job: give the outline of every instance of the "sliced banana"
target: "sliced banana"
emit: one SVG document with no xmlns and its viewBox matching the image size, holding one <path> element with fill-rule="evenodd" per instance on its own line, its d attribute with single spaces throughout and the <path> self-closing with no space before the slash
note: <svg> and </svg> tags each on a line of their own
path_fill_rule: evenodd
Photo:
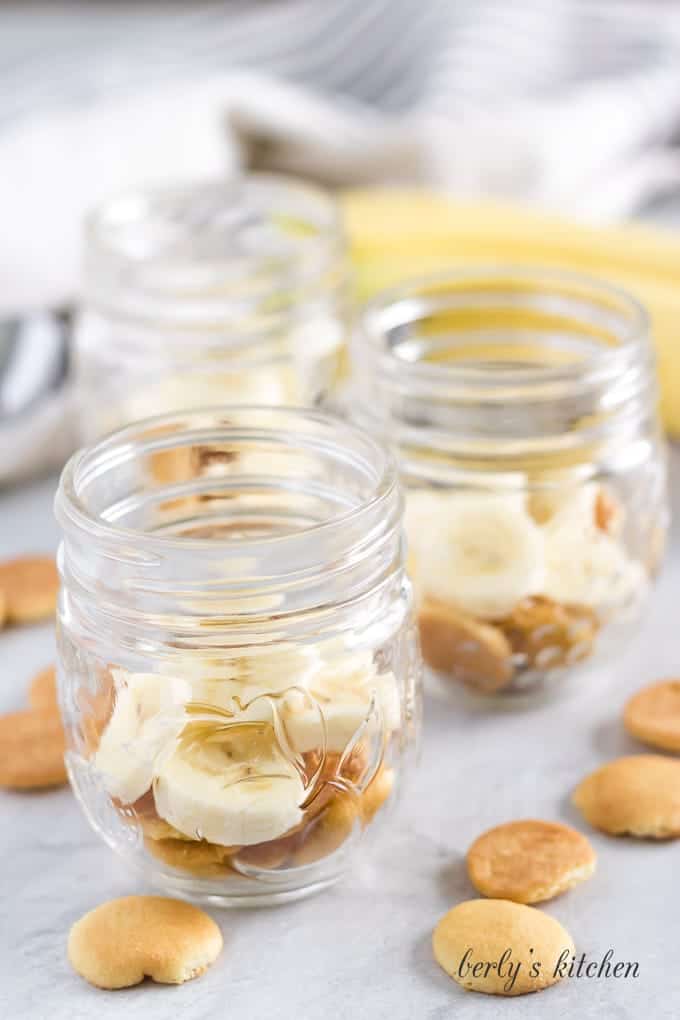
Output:
<svg viewBox="0 0 680 1020">
<path fill-rule="evenodd" d="M 538 524 L 552 526 L 570 521 L 580 522 L 584 528 L 594 526 L 614 537 L 620 536 L 625 522 L 624 507 L 613 491 L 606 485 L 595 481 L 578 483 L 572 482 L 553 489 L 536 490 L 531 493 L 528 500 L 529 511 Z"/>
<path fill-rule="evenodd" d="M 226 846 L 245 846 L 276 839 L 301 822 L 305 788 L 298 770 L 284 752 L 272 721 L 254 718 L 258 712 L 245 712 L 227 720 L 189 722 L 173 750 L 160 762 L 154 784 L 154 797 L 157 813 L 182 834 Z"/>
<path fill-rule="evenodd" d="M 502 498 L 482 496 L 450 503 L 446 514 L 430 522 L 418 557 L 419 581 L 426 593 L 434 598 L 482 618 L 503 618 L 524 597 L 541 591 L 545 575 L 544 542 L 542 531 L 525 510 Z"/>
<path fill-rule="evenodd" d="M 235 664 L 235 669 L 222 678 L 211 673 L 207 662 L 203 676 L 194 672 L 192 679 L 192 696 L 194 701 L 232 711 L 251 704 L 251 711 L 266 719 L 272 702 L 280 714 L 296 752 L 302 753 L 324 747 L 328 751 L 342 752 L 369 717 L 371 727 L 380 726 L 386 735 L 401 726 L 401 701 L 396 679 L 392 673 L 379 673 L 370 651 L 351 653 L 326 645 L 322 657 L 320 649 L 289 648 L 246 657 Z M 271 703 L 263 696 L 272 696 Z"/>
<path fill-rule="evenodd" d="M 436 490 L 411 490 L 406 493 L 404 516 L 404 527 L 409 545 L 409 551 L 417 555 L 417 550 L 422 550 L 424 537 L 432 522 L 446 517 L 447 499 L 447 494 Z M 451 501 L 450 495 L 447 502 Z"/>
<path fill-rule="evenodd" d="M 578 484 L 570 481 L 570 484 L 550 489 L 537 489 L 530 494 L 528 501 L 529 512 L 539 525 L 548 525 L 565 519 L 580 520 L 585 524 L 592 524 L 595 520 L 595 508 L 600 487 L 597 483 L 591 482 Z"/>
<path fill-rule="evenodd" d="M 162 674 L 131 674 L 115 669 L 116 707 L 102 738 L 95 762 L 110 793 L 128 804 L 140 798 L 152 785 L 157 814 L 181 834 L 227 846 L 246 846 L 277 838 L 300 823 L 306 791 L 295 757 L 318 748 L 342 754 L 358 735 L 383 736 L 400 726 L 401 706 L 396 680 L 391 673 L 379 674 L 371 652 L 349 653 L 327 643 L 323 659 L 318 649 L 283 648 L 279 651 L 235 660 L 229 669 L 202 655 L 182 657 L 184 679 Z"/>
<path fill-rule="evenodd" d="M 315 649 L 281 644 L 273 652 L 268 646 L 259 651 L 251 646 L 246 655 L 231 658 L 217 657 L 215 652 L 208 649 L 186 650 L 178 653 L 164 668 L 170 673 L 180 673 L 190 682 L 193 701 L 226 709 L 232 709 L 236 698 L 242 707 L 263 694 L 278 694 L 292 687 L 305 684 L 307 679 L 317 669 L 318 657 Z"/>
<path fill-rule="evenodd" d="M 488 477 L 489 490 L 458 488 L 460 489 L 414 489 L 407 491 L 404 518 L 404 525 L 410 548 L 417 552 L 428 542 L 429 529 L 433 521 L 446 519 L 452 507 L 457 507 L 464 503 L 489 502 L 500 507 L 509 506 L 522 511 L 526 506 L 525 477 L 520 474 L 494 474 Z M 502 489 L 493 489 L 494 484 L 502 485 Z"/>
<path fill-rule="evenodd" d="M 262 368 L 258 370 L 206 373 L 186 373 L 162 377 L 131 393 L 127 400 L 127 420 L 142 419 L 155 414 L 170 413 L 181 409 L 218 406 L 228 404 L 248 404 L 277 405 L 295 402 L 295 391 L 289 371 Z"/>
<path fill-rule="evenodd" d="M 422 574 L 422 555 L 434 522 L 446 519 L 446 494 L 432 490 L 411 490 L 406 493 L 404 516 L 404 529 L 407 541 L 407 557 L 406 566 L 413 588 L 414 599 L 417 605 L 421 604 L 425 599 L 424 580 Z"/>
<path fill-rule="evenodd" d="M 649 582 L 643 566 L 636 560 L 629 558 L 622 543 L 599 529 L 594 522 L 587 522 L 581 517 L 560 513 L 545 527 L 546 575 L 544 594 L 562 604 L 584 605 L 594 609 L 606 611 L 635 604 L 644 596 Z"/>
<path fill-rule="evenodd" d="M 429 591 L 429 578 L 423 575 L 423 561 L 428 559 L 427 551 L 433 540 L 433 529 L 438 531 L 445 527 L 446 520 L 461 506 L 484 504 L 523 511 L 526 503 L 525 477 L 518 473 L 494 474 L 488 478 L 490 484 L 503 485 L 501 490 L 472 490 L 463 488 L 444 490 L 429 489 L 411 490 L 407 492 L 404 519 L 404 526 L 408 544 L 407 570 L 413 585 L 415 599 L 418 604 L 422 603 Z"/>
<path fill-rule="evenodd" d="M 108 792 L 126 804 L 133 803 L 151 787 L 156 760 L 165 747 L 176 738 L 186 723 L 185 705 L 192 695 L 191 686 L 184 680 L 176 677 L 147 673 L 128 673 L 125 669 L 112 669 L 116 693 L 114 711 L 101 737 L 93 763 L 101 774 Z"/>
<path fill-rule="evenodd" d="M 304 690 L 292 690 L 285 697 L 282 707 L 282 718 L 287 728 L 293 746 L 302 753 L 323 747 L 325 738 L 326 750 L 341 753 L 349 746 L 365 724 L 371 737 L 378 728 L 386 740 L 389 733 L 399 729 L 401 722 L 401 702 L 395 676 L 390 672 L 379 674 L 370 651 L 347 657 L 336 664 L 322 667 L 305 682 Z"/>
</svg>

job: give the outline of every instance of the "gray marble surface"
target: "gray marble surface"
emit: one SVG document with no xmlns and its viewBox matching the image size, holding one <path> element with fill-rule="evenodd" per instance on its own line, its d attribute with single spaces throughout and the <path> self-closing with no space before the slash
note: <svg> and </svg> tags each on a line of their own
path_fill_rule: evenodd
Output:
<svg viewBox="0 0 680 1020">
<path fill-rule="evenodd" d="M 149 985 L 111 994 L 90 988 L 72 972 L 64 956 L 68 928 L 81 914 L 106 899 L 144 888 L 89 829 L 68 789 L 41 794 L 0 793 L 0 1017 L 15 1020 L 81 1020 L 117 1018 L 152 1020 L 174 1016 L 189 1020 L 244 1017 L 250 1020 L 308 1020 L 361 1018 L 399 1020 L 574 1017 L 613 1020 L 651 1016 L 656 1020 L 680 1016 L 680 843 L 650 844 L 591 835 L 599 856 L 598 871 L 592 880 L 545 907 L 571 931 L 578 949 L 597 959 L 612 947 L 616 959 L 639 961 L 638 979 L 570 979 L 539 995 L 504 1001 L 463 992 L 436 967 L 430 950 L 430 933 L 435 922 L 450 906 L 473 895 L 462 861 L 469 842 L 486 827 L 512 817 L 537 816 L 581 824 L 569 804 L 568 793 L 584 773 L 611 756 L 643 749 L 624 736 L 618 717 L 626 695 L 644 682 L 680 671 L 678 596 L 680 585 L 680 527 L 676 526 L 669 556 L 645 624 L 622 659 L 593 679 L 574 700 L 510 714 L 429 702 L 422 763 L 389 830 L 365 858 L 358 872 L 334 889 L 295 905 L 248 912 L 214 912 L 226 936 L 223 956 L 203 978 L 178 988 Z M 0 495 L 0 556 L 56 547 L 57 532 L 50 510 L 54 479 Z M 1 634 L 0 711 L 22 706 L 31 674 L 54 657 L 50 626 L 5 631 Z M 672 455 L 676 509 L 680 508 L 680 449 Z"/>
</svg>

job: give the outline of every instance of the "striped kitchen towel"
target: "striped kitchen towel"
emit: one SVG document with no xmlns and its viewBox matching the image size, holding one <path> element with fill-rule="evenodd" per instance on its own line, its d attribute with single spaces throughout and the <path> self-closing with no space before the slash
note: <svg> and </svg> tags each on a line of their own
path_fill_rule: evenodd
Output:
<svg viewBox="0 0 680 1020">
<path fill-rule="evenodd" d="M 491 195 L 528 199 L 576 216 L 606 220 L 626 215 L 680 180 L 680 8 L 670 0 L 414 0 L 288 0 L 278 2 L 114 3 L 27 5 L 14 1 L 0 10 L 0 309 L 67 301 L 76 291 L 79 234 L 84 210 L 107 195 L 136 185 L 232 172 L 242 163 L 298 173 L 337 185 L 388 182 L 432 184 L 460 195 Z"/>
<path fill-rule="evenodd" d="M 77 294 L 79 242 L 83 212 L 112 192 L 136 186 L 234 172 L 243 164 L 298 173 L 336 185 L 393 182 L 431 184 L 460 195 L 486 194 L 526 199 L 579 216 L 604 220 L 627 215 L 680 181 L 680 9 L 672 0 L 300 0 L 173 3 L 59 2 L 36 5 L 9 0 L 0 9 L 0 313 L 71 303 Z M 28 413 L 0 420 L 2 448 L 16 452 L 0 469 L 0 482 L 44 466 L 45 456 L 59 457 L 67 440 L 64 391 L 50 384 Z M 43 350 L 45 378 L 54 370 L 46 344 L 32 327 L 55 318 L 24 317 L 33 346 L 20 349 L 24 358 Z M 3 403 L 15 407 L 20 395 L 4 373 Z"/>
</svg>

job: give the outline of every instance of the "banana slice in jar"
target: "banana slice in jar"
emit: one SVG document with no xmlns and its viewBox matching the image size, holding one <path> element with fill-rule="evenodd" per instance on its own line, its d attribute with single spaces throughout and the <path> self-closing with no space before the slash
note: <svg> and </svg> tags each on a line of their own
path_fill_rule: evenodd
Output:
<svg viewBox="0 0 680 1020">
<path fill-rule="evenodd" d="M 120 668 L 113 668 L 112 672 L 115 688 L 115 703 L 111 717 L 101 736 L 93 764 L 102 776 L 107 791 L 125 804 L 133 803 L 150 789 L 157 757 L 167 745 L 177 737 L 186 723 L 185 705 L 192 697 L 191 686 L 181 678 L 149 673 L 130 673 Z"/>
<path fill-rule="evenodd" d="M 370 652 L 362 652 L 349 656 L 333 665 L 325 666 L 306 680 L 303 689 L 291 690 L 283 701 L 282 716 L 294 747 L 304 753 L 323 746 L 330 752 L 343 752 L 365 725 L 369 731 L 368 736 L 375 736 L 375 730 L 380 730 L 384 740 L 401 726 L 401 701 L 395 676 L 392 672 L 379 673 Z"/>
<path fill-rule="evenodd" d="M 600 486 L 593 482 L 579 484 L 571 480 L 567 483 L 559 484 L 553 488 L 537 489 L 531 492 L 528 502 L 529 512 L 538 524 L 547 526 L 568 519 L 594 523 L 596 514 L 596 503 Z"/>
<path fill-rule="evenodd" d="M 429 545 L 430 529 L 433 522 L 446 519 L 451 509 L 466 504 L 487 504 L 496 505 L 502 508 L 508 506 L 520 511 L 525 509 L 527 500 L 525 487 L 526 481 L 525 475 L 508 473 L 500 474 L 495 473 L 487 477 L 488 490 L 472 489 L 413 489 L 407 491 L 404 516 L 404 526 L 410 549 L 416 556 Z M 494 490 L 493 485 L 503 485 L 502 489 Z"/>
<path fill-rule="evenodd" d="M 198 660 L 186 671 L 192 678 L 193 701 L 231 711 L 249 706 L 250 714 L 260 712 L 264 720 L 270 711 L 265 695 L 274 698 L 292 745 L 299 754 L 318 749 L 342 753 L 365 723 L 372 729 L 381 728 L 385 737 L 401 726 L 401 700 L 396 678 L 392 672 L 379 673 L 371 651 L 351 652 L 338 648 L 332 641 L 321 646 L 284 648 L 275 652 L 251 653 L 230 667 Z"/>
<path fill-rule="evenodd" d="M 620 534 L 623 523 L 623 509 L 612 493 L 597 481 L 533 494 L 531 508 L 544 521 L 542 529 L 545 537 L 546 571 L 544 594 L 557 602 L 567 605 L 581 605 L 606 612 L 635 602 L 644 595 L 648 583 L 645 571 L 641 564 L 629 555 Z"/>
<path fill-rule="evenodd" d="M 584 605 L 605 612 L 636 603 L 644 595 L 649 583 L 645 569 L 640 562 L 629 557 L 623 544 L 585 519 L 559 514 L 545 527 L 546 571 L 545 594 L 556 601 L 566 604 Z"/>
<path fill-rule="evenodd" d="M 273 721 L 256 718 L 247 710 L 234 716 L 189 722 L 174 747 L 159 764 L 153 786 L 156 809 L 159 815 L 180 832 L 188 836 L 224 846 L 247 846 L 275 839 L 299 825 L 303 818 L 302 806 L 307 792 L 301 773 L 282 747 Z"/>
<path fill-rule="evenodd" d="M 315 646 L 293 645 L 281 642 L 275 646 L 249 647 L 247 653 L 239 654 L 220 647 L 213 648 L 205 647 L 177 651 L 169 662 L 160 665 L 161 671 L 170 675 L 181 675 L 191 684 L 195 700 L 210 702 L 214 696 L 216 705 L 224 707 L 232 696 L 246 690 L 254 695 L 266 692 L 275 693 L 301 682 L 318 668 L 319 655 Z"/>
<path fill-rule="evenodd" d="M 302 755 L 312 751 L 343 754 L 357 741 L 378 738 L 381 746 L 388 733 L 401 725 L 401 705 L 396 681 L 392 673 L 379 673 L 371 652 L 349 653 L 333 648 L 333 660 L 324 662 L 317 654 L 292 649 L 278 656 L 263 655 L 233 663 L 224 680 L 215 675 L 216 663 L 197 656 L 201 670 L 186 669 L 186 680 L 163 674 L 129 674 L 122 670 L 113 671 L 117 690 L 115 709 L 102 738 L 95 762 L 110 793 L 125 803 L 133 803 L 151 788 L 157 815 L 184 836 L 226 846 L 248 846 L 279 838 L 301 823 L 311 780 L 304 776 Z"/>
<path fill-rule="evenodd" d="M 126 400 L 127 420 L 145 419 L 153 414 L 171 413 L 180 409 L 208 407 L 230 404 L 275 404 L 292 403 L 296 391 L 290 373 L 282 369 L 261 368 L 249 371 L 245 370 L 228 372 L 185 372 L 145 381 L 144 387 L 133 391 Z"/>
<path fill-rule="evenodd" d="M 501 618 L 508 614 L 519 601 L 529 595 L 542 591 L 545 574 L 544 536 L 541 529 L 523 508 L 505 498 L 483 495 L 476 499 L 470 497 L 450 502 L 445 513 L 428 522 L 427 541 L 418 554 L 419 583 L 427 594 L 443 603 L 454 605 L 473 616 L 485 619 Z"/>
<path fill-rule="evenodd" d="M 528 509 L 534 519 L 541 525 L 551 526 L 571 520 L 580 521 L 583 525 L 592 526 L 615 538 L 620 538 L 625 521 L 625 508 L 615 492 L 605 483 L 598 481 L 576 482 L 572 479 L 561 483 L 558 478 L 553 488 L 536 489 L 530 493 L 528 500 Z"/>
</svg>

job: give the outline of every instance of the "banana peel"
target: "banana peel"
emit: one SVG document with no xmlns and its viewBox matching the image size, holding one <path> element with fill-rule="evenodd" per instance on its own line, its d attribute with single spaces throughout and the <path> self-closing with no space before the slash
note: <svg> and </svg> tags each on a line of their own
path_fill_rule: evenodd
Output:
<svg viewBox="0 0 680 1020">
<path fill-rule="evenodd" d="M 379 189 L 345 193 L 342 200 L 359 300 L 365 300 L 384 288 L 417 277 L 445 270 L 504 263 L 583 272 L 628 290 L 648 311 L 657 358 L 661 391 L 661 414 L 669 435 L 680 436 L 680 234 L 640 225 L 628 225 L 600 228 L 574 223 L 532 209 L 492 202 L 462 203 L 431 191 Z"/>
</svg>

